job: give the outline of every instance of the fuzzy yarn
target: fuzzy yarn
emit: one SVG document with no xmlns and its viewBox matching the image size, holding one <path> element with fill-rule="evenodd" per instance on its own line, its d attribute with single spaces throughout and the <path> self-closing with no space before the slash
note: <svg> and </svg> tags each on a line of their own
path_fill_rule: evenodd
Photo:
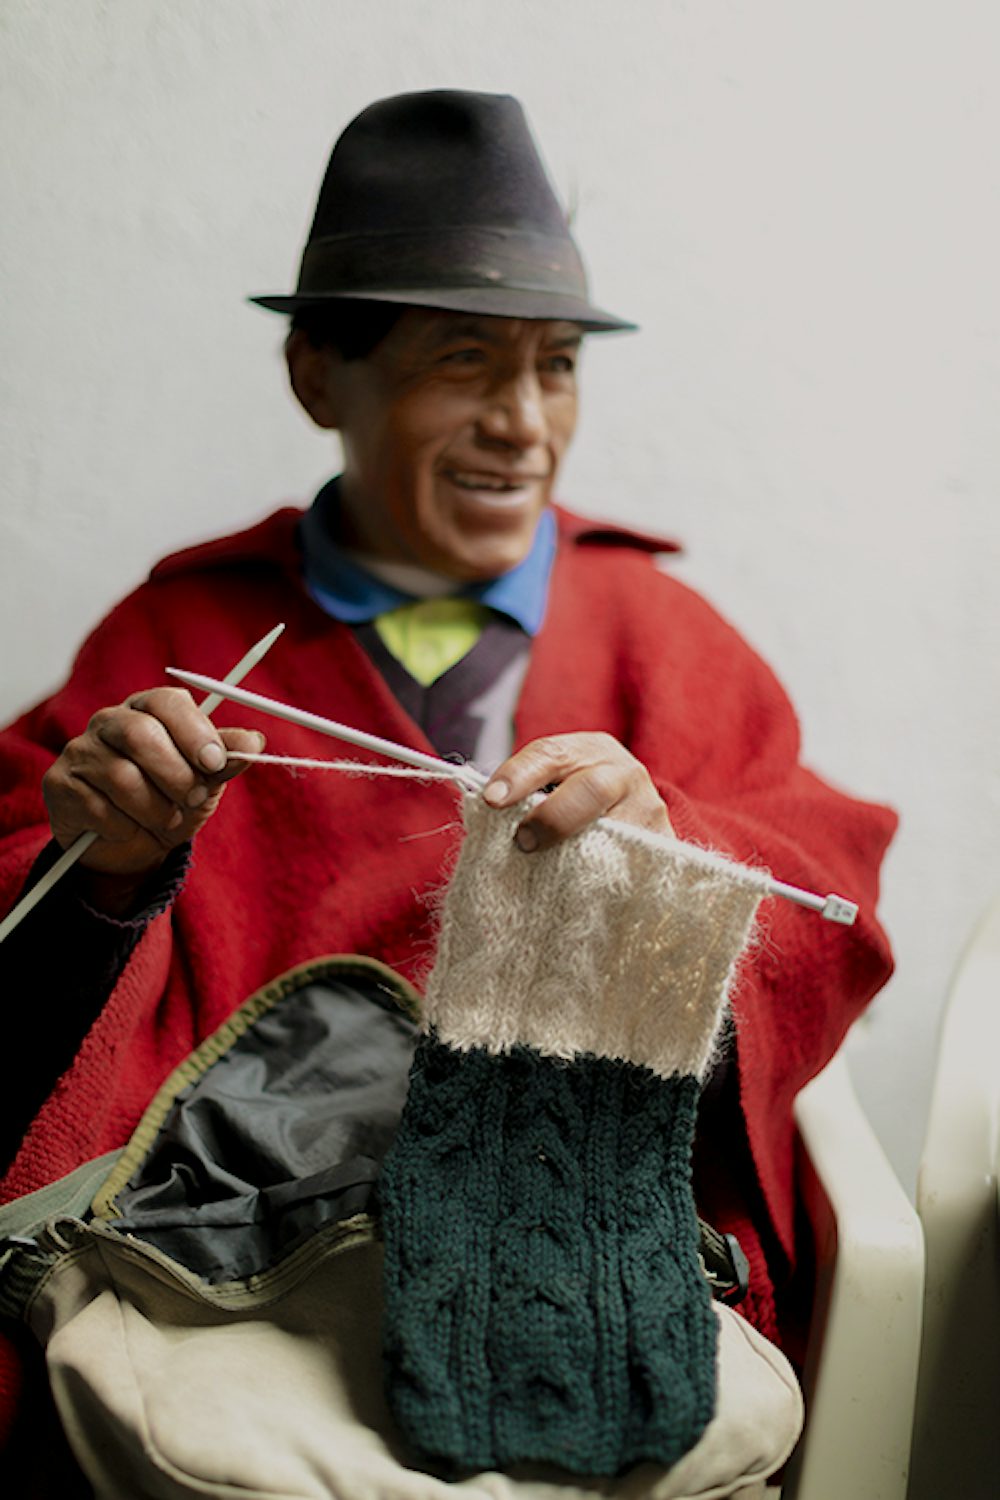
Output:
<svg viewBox="0 0 1000 1500">
<path fill-rule="evenodd" d="M 479 1045 L 496 1054 L 520 1043 L 565 1060 L 589 1053 L 639 1064 L 664 1077 L 687 1073 L 703 1079 L 709 1069 L 725 1003 L 761 894 L 760 873 L 690 848 L 675 839 L 602 823 L 544 851 L 525 856 L 513 846 L 513 835 L 525 809 L 491 810 L 475 795 L 463 798 L 466 835 L 443 909 L 436 961 L 427 983 L 424 1022 L 443 1042 L 462 1051 Z"/>
<path fill-rule="evenodd" d="M 698 1096 L 735 968 L 761 893 L 722 861 L 692 862 L 668 838 L 621 839 L 599 827 L 543 853 L 524 856 L 512 842 L 522 809 L 499 813 L 470 797 L 465 806 L 467 837 L 444 903 L 439 944 L 404 1114 L 379 1185 L 386 1245 L 384 1358 L 388 1398 L 400 1430 L 422 1459 L 456 1473 L 540 1461 L 580 1474 L 614 1475 L 643 1460 L 670 1466 L 695 1444 L 714 1412 L 717 1323 L 697 1257 L 698 1231 L 691 1189 L 691 1153 Z"/>
</svg>

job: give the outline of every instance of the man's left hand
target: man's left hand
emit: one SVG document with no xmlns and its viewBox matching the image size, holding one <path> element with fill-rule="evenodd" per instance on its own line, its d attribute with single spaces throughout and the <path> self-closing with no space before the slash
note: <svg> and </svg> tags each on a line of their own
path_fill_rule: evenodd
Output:
<svg viewBox="0 0 1000 1500">
<path fill-rule="evenodd" d="M 551 786 L 543 801 L 534 807 L 518 828 L 514 839 L 525 853 L 544 848 L 581 831 L 604 814 L 663 835 L 673 832 L 665 805 L 644 765 L 611 735 L 603 732 L 580 732 L 537 739 L 520 749 L 497 768 L 483 792 L 485 802 L 496 808 L 507 807 Z"/>
</svg>

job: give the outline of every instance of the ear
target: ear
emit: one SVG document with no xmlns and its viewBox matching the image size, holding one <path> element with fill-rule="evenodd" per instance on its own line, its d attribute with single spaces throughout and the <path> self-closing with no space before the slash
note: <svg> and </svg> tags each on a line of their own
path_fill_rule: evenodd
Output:
<svg viewBox="0 0 1000 1500">
<path fill-rule="evenodd" d="M 337 375 L 344 360 L 330 347 L 317 348 L 313 345 L 304 331 L 298 328 L 290 333 L 285 344 L 285 354 L 291 387 L 299 403 L 317 426 L 324 429 L 337 429 L 340 424 Z"/>
</svg>

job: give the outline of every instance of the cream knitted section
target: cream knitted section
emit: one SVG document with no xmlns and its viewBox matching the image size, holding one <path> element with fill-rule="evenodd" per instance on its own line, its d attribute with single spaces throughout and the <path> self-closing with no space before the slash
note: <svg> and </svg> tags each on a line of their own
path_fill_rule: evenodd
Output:
<svg viewBox="0 0 1000 1500">
<path fill-rule="evenodd" d="M 512 841 L 525 807 L 496 811 L 474 795 L 463 798 L 466 838 L 444 902 L 437 957 L 427 985 L 424 1026 L 450 1047 L 501 1053 L 523 1044 L 551 1057 L 571 1059 L 586 1053 L 641 1065 L 661 1076 L 707 1073 L 736 965 L 747 943 L 761 892 L 760 874 L 667 837 L 635 832 L 605 821 L 545 851 L 524 855 Z"/>
</svg>

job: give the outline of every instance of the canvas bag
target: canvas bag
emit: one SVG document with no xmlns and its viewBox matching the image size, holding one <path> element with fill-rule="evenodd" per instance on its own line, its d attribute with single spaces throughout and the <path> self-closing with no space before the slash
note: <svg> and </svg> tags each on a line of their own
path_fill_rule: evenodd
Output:
<svg viewBox="0 0 1000 1500">
<path fill-rule="evenodd" d="M 0 1211 L 0 1233 L 17 1239 L 0 1285 L 9 1312 L 16 1305 L 45 1348 L 53 1394 L 73 1451 L 100 1500 L 196 1496 L 430 1500 L 456 1488 L 488 1496 L 651 1495 L 663 1500 L 748 1493 L 786 1461 L 802 1424 L 802 1396 L 785 1358 L 731 1309 L 718 1305 L 717 1411 L 696 1445 L 668 1471 L 642 1464 L 619 1478 L 591 1481 L 549 1470 L 518 1468 L 447 1479 L 420 1465 L 403 1442 L 385 1403 L 381 1360 L 382 1256 L 372 1191 L 402 1105 L 414 1035 L 415 994 L 393 973 L 374 961 L 332 958 L 294 970 L 252 998 L 166 1082 L 123 1153 Z M 230 1156 L 193 1167 L 190 1143 L 207 1135 Z M 246 1170 L 247 1145 L 261 1130 L 269 1143 L 261 1169 Z M 273 1142 L 291 1141 L 298 1160 L 275 1170 Z M 337 1069 L 344 1079 L 367 1075 L 358 1095 L 336 1085 Z M 261 1086 L 262 1056 L 271 1063 Z M 308 1035 L 308 1065 L 300 1054 Z"/>
</svg>

